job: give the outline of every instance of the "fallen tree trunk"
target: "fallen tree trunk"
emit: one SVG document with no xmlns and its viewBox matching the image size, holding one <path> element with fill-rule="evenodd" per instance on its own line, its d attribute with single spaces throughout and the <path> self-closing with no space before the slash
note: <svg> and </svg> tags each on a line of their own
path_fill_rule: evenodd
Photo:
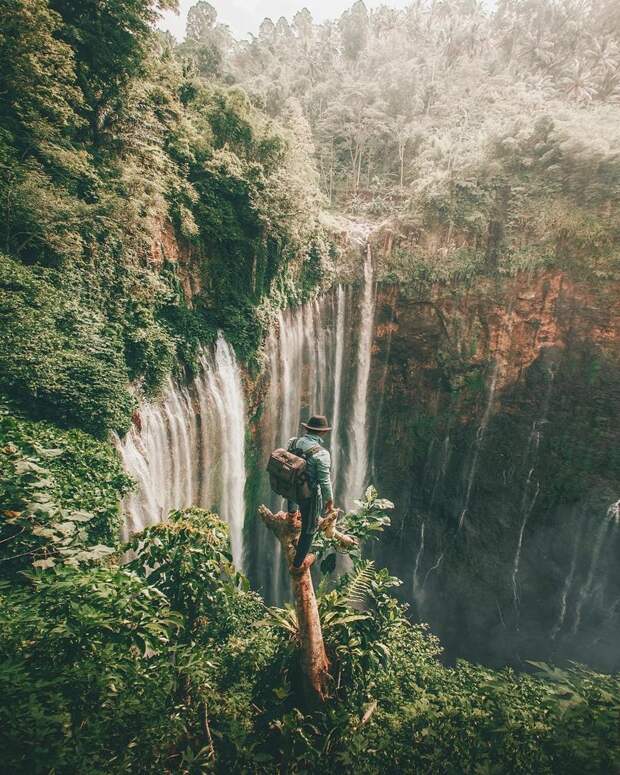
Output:
<svg viewBox="0 0 620 775">
<path fill-rule="evenodd" d="M 324 644 L 319 615 L 310 569 L 306 568 L 300 575 L 290 572 L 298 624 L 300 644 L 302 651 L 302 666 L 308 692 L 312 699 L 322 702 L 329 696 L 332 679 L 329 672 L 329 664 Z M 259 513 L 266 526 L 275 534 L 283 548 L 291 572 L 300 528 L 299 522 L 292 522 L 286 512 L 273 513 L 264 505 L 259 507 Z M 336 530 L 337 510 L 320 520 L 319 530 L 324 531 L 327 536 L 334 539 L 344 547 L 349 548 L 357 544 L 355 539 Z"/>
</svg>

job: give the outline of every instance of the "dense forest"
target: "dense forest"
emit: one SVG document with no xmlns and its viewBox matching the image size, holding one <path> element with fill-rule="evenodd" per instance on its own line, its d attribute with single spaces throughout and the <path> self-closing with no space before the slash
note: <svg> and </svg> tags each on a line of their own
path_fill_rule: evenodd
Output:
<svg viewBox="0 0 620 775">
<path fill-rule="evenodd" d="M 425 536 L 420 503 L 404 514 L 395 482 L 410 478 L 436 502 L 440 479 L 410 473 L 431 470 L 438 443 L 424 460 L 421 451 L 441 423 L 411 410 L 404 400 L 407 377 L 400 345 L 367 342 L 386 361 L 366 375 L 377 430 L 361 448 L 391 492 L 363 487 L 342 523 L 362 544 L 346 551 L 324 536 L 318 539 L 318 608 L 333 684 L 324 703 L 310 702 L 303 689 L 298 617 L 292 607 L 263 593 L 255 548 L 268 549 L 251 514 L 264 494 L 265 425 L 281 400 L 266 387 L 276 334 L 297 310 L 310 310 L 318 327 L 320 299 L 344 300 L 379 282 L 370 317 L 382 337 L 396 329 L 396 287 L 411 311 L 427 293 L 453 349 L 435 348 L 427 370 L 429 405 L 450 394 L 450 423 L 482 415 L 460 449 L 474 451 L 462 484 L 466 497 L 455 535 L 467 521 L 495 389 L 509 382 L 510 356 L 497 357 L 486 402 L 486 372 L 472 360 L 495 325 L 474 290 L 501 306 L 504 281 L 518 284 L 507 318 L 542 276 L 546 298 L 559 271 L 598 312 L 615 310 L 620 269 L 620 17 L 616 0 L 499 0 L 493 12 L 474 0 L 415 0 L 405 11 L 356 3 L 338 19 L 318 24 L 304 8 L 291 19 L 266 19 L 251 39 L 237 41 L 205 0 L 191 8 L 184 42 L 155 29 L 161 11 L 176 7 L 175 0 L 0 0 L 0 769 L 6 773 L 281 772 L 610 774 L 620 771 L 620 685 L 617 642 L 616 564 L 612 554 L 603 579 L 604 539 L 613 552 L 618 524 L 617 330 L 595 317 L 596 357 L 544 363 L 552 378 L 526 386 L 535 394 L 565 379 L 585 407 L 574 448 L 563 437 L 548 449 L 550 492 L 530 487 L 541 437 L 527 418 L 523 519 L 510 589 L 519 619 L 517 583 L 522 540 L 535 506 L 571 499 L 581 509 L 579 485 L 597 486 L 609 511 L 584 571 L 569 550 L 562 624 L 574 580 L 584 576 L 575 611 L 602 643 L 600 654 L 569 643 L 555 666 L 532 651 L 492 667 L 446 654 L 415 599 L 422 547 L 408 544 L 410 530 Z M 137 488 L 118 451 L 175 385 L 191 385 L 224 338 L 233 347 L 247 407 L 240 440 L 247 466 L 244 561 L 234 565 L 221 494 L 180 504 L 134 533 L 127 531 L 127 499 Z M 404 544 L 414 591 L 411 606 L 385 557 Z M 474 344 L 460 345 L 466 317 L 457 305 L 475 307 Z M 370 234 L 366 260 L 375 259 L 372 284 L 355 240 Z M 391 479 L 374 449 L 384 433 Z M 465 586 L 487 576 L 475 562 Z M 355 327 L 343 311 L 334 334 Z M 573 406 L 565 401 L 559 424 L 572 422 Z M 354 332 L 348 349 L 361 352 L 364 336 Z M 188 387 L 184 399 L 197 430 Z M 588 542 L 581 526 L 574 545 Z M 444 322 L 442 293 L 451 303 Z"/>
</svg>

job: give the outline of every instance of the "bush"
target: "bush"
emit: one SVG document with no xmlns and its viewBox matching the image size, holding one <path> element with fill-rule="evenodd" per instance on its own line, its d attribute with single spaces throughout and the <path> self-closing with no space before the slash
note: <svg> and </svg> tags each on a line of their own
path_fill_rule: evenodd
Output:
<svg viewBox="0 0 620 775">
<path fill-rule="evenodd" d="M 155 769 L 184 732 L 174 708 L 175 669 L 168 650 L 178 622 L 162 595 L 129 572 L 115 568 L 72 569 L 67 567 L 30 576 L 29 587 L 10 589 L 6 584 L 0 588 L 0 746 L 3 752 L 3 770 L 18 773 L 106 773 L 137 772 Z"/>
<path fill-rule="evenodd" d="M 0 404 L 0 437 L 4 440 L 0 452 L 0 577 L 21 578 L 16 571 L 30 567 L 33 562 L 51 566 L 57 561 L 67 561 L 81 555 L 86 559 L 92 546 L 115 547 L 119 528 L 119 499 L 130 489 L 131 481 L 123 472 L 115 451 L 109 443 L 98 441 L 82 431 L 61 431 L 50 423 L 28 421 L 15 417 L 7 407 Z"/>
</svg>

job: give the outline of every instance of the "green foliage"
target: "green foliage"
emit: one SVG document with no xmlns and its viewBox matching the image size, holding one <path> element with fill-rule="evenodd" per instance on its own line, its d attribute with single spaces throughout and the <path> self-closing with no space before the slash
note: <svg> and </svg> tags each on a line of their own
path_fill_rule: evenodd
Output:
<svg viewBox="0 0 620 775">
<path fill-rule="evenodd" d="M 390 630 L 398 623 L 403 623 L 404 610 L 390 594 L 388 590 L 400 585 L 400 580 L 390 576 L 386 570 L 376 571 L 368 561 L 359 561 L 349 573 L 341 577 L 333 591 L 322 594 L 319 599 L 320 616 L 327 649 L 336 672 L 336 685 L 346 692 L 349 699 L 356 695 L 361 703 L 372 692 L 373 682 L 370 677 L 384 666 L 390 657 L 390 648 L 388 644 Z"/>
<path fill-rule="evenodd" d="M 315 217 L 308 218 L 308 211 L 316 210 L 316 196 L 306 180 L 298 184 L 300 161 L 292 133 L 266 122 L 239 90 L 225 91 L 193 82 L 186 101 L 192 119 L 193 129 L 209 136 L 211 143 L 196 143 L 193 154 L 181 149 L 179 159 L 188 164 L 191 190 L 175 192 L 170 198 L 173 217 L 178 230 L 189 212 L 197 228 L 193 240 L 203 244 L 207 257 L 201 268 L 204 285 L 202 308 L 210 327 L 222 329 L 242 359 L 251 360 L 261 345 L 265 334 L 259 310 L 266 303 L 283 276 L 291 275 L 297 287 L 315 289 L 322 278 L 327 249 L 319 234 Z M 176 143 L 180 150 L 185 144 Z"/>
<path fill-rule="evenodd" d="M 369 486 L 364 493 L 363 499 L 354 501 L 358 511 L 346 513 L 337 524 L 337 528 L 342 532 L 355 539 L 357 543 L 353 546 L 344 547 L 332 536 L 326 531 L 319 531 L 312 548 L 319 558 L 323 558 L 321 564 L 321 573 L 332 573 L 336 566 L 336 553 L 346 554 L 351 558 L 356 559 L 360 557 L 362 544 L 378 537 L 385 527 L 390 525 L 390 519 L 385 512 L 395 507 L 388 499 L 379 498 L 377 491 L 373 486 Z"/>
<path fill-rule="evenodd" d="M 404 235 L 415 235 L 414 246 L 399 247 L 382 260 L 381 273 L 385 279 L 419 286 L 434 283 L 467 282 L 484 273 L 510 275 L 556 267 L 570 270 L 573 276 L 601 279 L 615 279 L 620 269 L 617 245 L 620 234 L 615 219 L 616 205 L 612 192 L 620 186 L 620 170 L 616 148 L 620 142 L 613 110 L 600 107 L 594 114 L 605 142 L 595 144 L 587 135 L 590 126 L 581 114 L 556 117 L 543 115 L 534 120 L 521 119 L 488 141 L 481 157 L 464 163 L 458 175 L 437 178 L 420 185 L 411 199 L 400 229 Z"/>
<path fill-rule="evenodd" d="M 45 0 L 25 3 L 21 0 L 5 0 L 2 30 L 0 34 L 0 55 L 3 65 L 0 75 L 0 90 L 4 96 L 0 108 L 1 123 L 8 136 L 23 150 L 34 140 L 38 143 L 38 149 L 44 152 L 44 143 L 52 139 L 61 139 L 65 130 L 76 122 L 75 105 L 80 103 L 80 93 L 75 84 L 75 58 L 72 48 L 58 39 L 61 20 Z"/>
<path fill-rule="evenodd" d="M 101 2 L 97 0 L 77 4 L 68 0 L 50 0 L 49 5 L 61 18 L 63 23 L 59 30 L 60 36 L 76 54 L 76 75 L 84 100 L 84 111 L 90 126 L 92 141 L 98 146 L 114 126 L 114 120 L 127 93 L 128 86 L 133 78 L 145 75 L 145 62 L 152 37 L 151 25 L 158 19 L 158 9 L 176 8 L 176 0 L 116 0 L 112 2 Z"/>
<path fill-rule="evenodd" d="M 213 514 L 196 508 L 170 512 L 167 521 L 147 528 L 133 537 L 127 548 L 132 550 L 135 555 L 128 567 L 165 595 L 172 609 L 182 614 L 187 630 L 187 637 L 192 637 L 194 629 L 199 621 L 206 622 L 210 632 L 217 627 L 222 633 L 226 625 L 221 609 L 226 607 L 223 597 L 234 598 L 239 584 L 247 590 L 247 581 L 236 572 L 231 559 L 227 526 L 220 518 Z"/>
<path fill-rule="evenodd" d="M 176 60 L 169 45 L 151 30 L 159 9 L 175 6 L 173 2 L 140 0 L 79 4 L 57 0 L 10 0 L 10 23 L 0 32 L 0 89 L 5 97 L 0 108 L 0 240 L 4 254 L 0 259 L 0 314 L 3 324 L 0 340 L 0 389 L 37 415 L 99 435 L 127 429 L 134 401 L 125 388 L 129 378 L 143 395 L 155 396 L 172 370 L 194 365 L 199 346 L 210 343 L 221 328 L 244 360 L 253 364 L 265 334 L 260 312 L 284 275 L 298 279 L 308 244 L 314 244 L 313 277 L 303 276 L 304 287 L 320 275 L 323 243 L 319 236 L 316 180 L 305 148 L 294 145 L 298 129 L 274 125 L 252 106 L 241 89 L 226 89 L 201 82 L 192 66 Z M 197 39 L 226 36 L 207 21 Z"/>
<path fill-rule="evenodd" d="M 598 675 L 578 666 L 563 671 L 537 664 L 538 676 L 493 671 L 462 662 L 452 668 L 441 665 L 437 640 L 406 620 L 406 610 L 389 593 L 400 582 L 362 560 L 318 600 L 334 681 L 335 696 L 323 707 L 305 715 L 299 708 L 298 666 L 299 652 L 294 613 L 272 609 L 268 618 L 259 597 L 245 590 L 230 564 L 226 527 L 214 515 L 195 509 L 172 513 L 170 522 L 148 529 L 131 544 L 136 556 L 129 568 L 64 566 L 25 575 L 22 586 L 1 586 L 0 647 L 2 694 L 0 736 L 7 765 L 15 772 L 207 771 L 212 768 L 234 771 L 271 772 L 285 764 L 292 771 L 376 771 L 551 773 L 599 773 L 612 771 L 619 758 L 620 686 L 616 677 Z"/>
<path fill-rule="evenodd" d="M 129 489 L 130 481 L 124 473 L 111 446 L 79 431 L 62 432 L 51 424 L 18 419 L 4 406 L 0 405 L 0 436 L 3 441 L 0 456 L 0 576 L 16 578 L 17 571 L 31 566 L 48 568 L 60 563 L 92 562 L 111 552 L 116 544 L 119 525 L 118 501 Z"/>
<path fill-rule="evenodd" d="M 296 771 L 323 772 L 358 771 L 364 773 L 391 772 L 452 773 L 600 773 L 614 771 L 620 756 L 620 738 L 617 725 L 620 702 L 619 677 L 601 676 L 579 666 L 561 670 L 544 665 L 537 675 L 519 675 L 510 670 L 495 671 L 463 662 L 448 668 L 437 659 L 441 652 L 437 639 L 429 635 L 425 626 L 409 624 L 405 608 L 390 595 L 390 589 L 399 583 L 384 571 L 377 572 L 369 562 L 362 562 L 338 581 L 337 588 L 320 596 L 319 603 L 323 631 L 335 682 L 335 697 L 320 710 L 305 714 L 296 705 L 295 685 L 296 623 L 293 611 L 272 610 L 262 626 L 269 624 L 281 635 L 277 652 L 273 657 L 279 679 L 272 695 L 262 694 L 254 701 L 267 708 L 270 730 L 260 748 L 266 763 L 255 771 L 269 772 L 276 762 L 285 762 Z"/>
<path fill-rule="evenodd" d="M 609 727 L 599 736 L 587 731 L 574 747 L 588 752 L 589 759 L 574 760 L 571 750 L 572 727 L 558 699 L 578 675 L 580 669 L 565 672 L 566 685 L 559 681 L 557 698 L 548 702 L 551 684 L 526 676 L 518 676 L 509 671 L 495 672 L 463 663 L 452 669 L 441 667 L 429 653 L 414 655 L 406 645 L 410 636 L 406 628 L 394 633 L 392 664 L 379 679 L 378 693 L 383 698 L 367 724 L 349 732 L 350 742 L 338 757 L 341 766 L 356 765 L 364 772 L 373 772 L 377 766 L 396 767 L 433 773 L 447 772 L 568 773 L 602 773 L 614 768 L 617 757 L 618 734 Z M 617 700 L 610 693 L 604 715 L 612 724 Z M 587 699 L 583 697 L 587 718 L 597 703 L 596 692 Z M 605 678 L 589 676 L 603 694 L 608 686 Z M 612 679 L 611 691 L 617 695 L 617 679 Z M 585 695 L 588 681 L 584 681 L 581 688 Z M 390 685 L 391 696 L 383 694 Z"/>
<path fill-rule="evenodd" d="M 127 375 L 120 353 L 122 349 L 118 334 L 96 310 L 88 311 L 70 295 L 54 284 L 49 273 L 34 271 L 0 254 L 0 318 L 2 329 L 0 336 L 0 389 L 40 416 L 55 419 L 59 424 L 79 426 L 101 436 L 110 428 L 124 431 L 128 427 L 134 402 L 127 390 Z"/>
<path fill-rule="evenodd" d="M 0 742 L 3 752 L 3 767 L 12 772 L 48 773 L 52 770 L 59 773 L 80 772 L 113 773 L 157 768 L 170 745 L 183 734 L 174 706 L 175 669 L 168 650 L 179 620 L 168 608 L 164 597 L 131 573 L 114 568 L 75 569 L 66 567 L 30 576 L 28 587 L 10 589 L 6 584 L 1 588 L 0 639 L 1 682 Z"/>
</svg>

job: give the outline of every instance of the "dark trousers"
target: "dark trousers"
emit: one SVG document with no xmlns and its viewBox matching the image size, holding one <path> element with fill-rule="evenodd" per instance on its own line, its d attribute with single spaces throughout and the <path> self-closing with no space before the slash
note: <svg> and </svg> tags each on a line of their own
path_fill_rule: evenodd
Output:
<svg viewBox="0 0 620 775">
<path fill-rule="evenodd" d="M 289 500 L 288 507 L 289 512 L 293 512 L 299 509 L 301 516 L 302 526 L 293 563 L 294 567 L 299 567 L 307 555 L 312 545 L 318 526 L 318 518 L 319 508 L 317 503 L 316 495 L 297 504 Z"/>
</svg>

